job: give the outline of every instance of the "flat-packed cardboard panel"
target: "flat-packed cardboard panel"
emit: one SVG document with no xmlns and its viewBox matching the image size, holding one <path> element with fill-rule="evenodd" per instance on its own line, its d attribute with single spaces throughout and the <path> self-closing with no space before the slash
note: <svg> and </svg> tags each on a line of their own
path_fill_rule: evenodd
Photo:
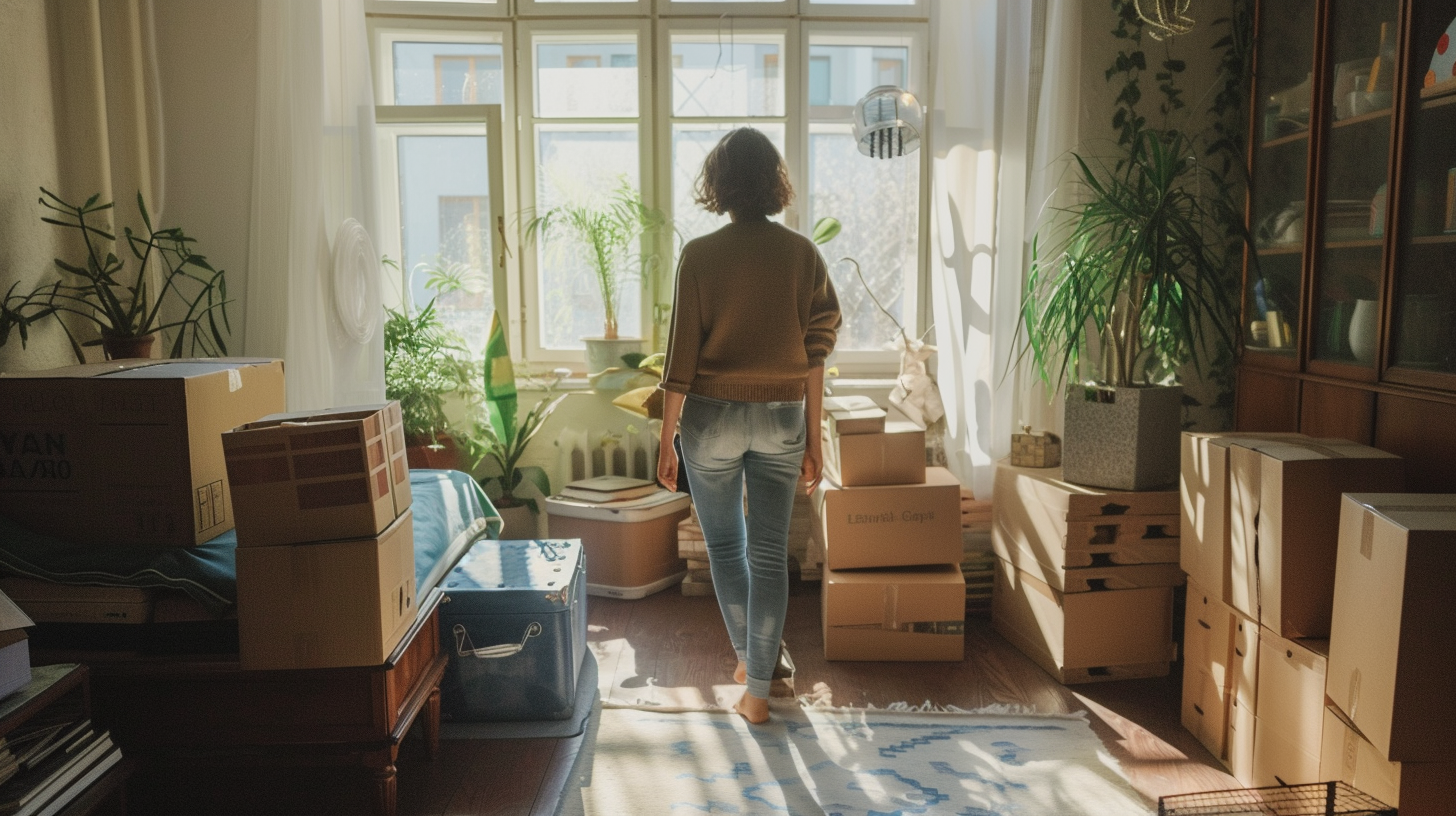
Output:
<svg viewBox="0 0 1456 816">
<path fill-rule="evenodd" d="M 222 434 L 240 548 L 377 536 L 409 506 L 408 468 L 394 467 L 404 461 L 403 425 L 390 419 L 400 415 L 398 403 L 270 415 Z"/>
<path fill-rule="evenodd" d="M 676 583 L 686 574 L 686 566 L 678 551 L 678 523 L 689 516 L 691 502 L 688 495 L 662 490 L 646 497 L 601 505 L 553 495 L 546 500 L 549 534 L 553 538 L 582 540 L 586 560 L 587 592 L 592 595 L 633 599 L 640 598 Z"/>
<path fill-rule="evenodd" d="M 1177 653 L 1172 634 L 1173 588 L 1167 587 L 1063 593 L 998 558 L 993 596 L 993 623 L 1000 634 L 1062 682 L 1069 682 L 1068 669 L 1108 669 L 1119 666 L 1163 664 L 1163 674 Z M 1110 671 L 1091 672 L 1092 677 L 1110 675 Z"/>
<path fill-rule="evenodd" d="M 1088 549 L 1062 550 L 1008 531 L 999 517 L 992 524 L 992 546 L 997 556 L 1062 592 L 1079 592 L 1163 586 L 1181 586 L 1186 578 L 1176 562 L 1151 563 L 1119 563 L 1121 557 L 1140 558 L 1136 550 L 1117 547 L 1111 552 L 1101 552 Z M 1067 564 L 1047 563 L 1061 561 Z"/>
<path fill-rule="evenodd" d="M 240 663 L 243 669 L 301 669 L 380 665 L 387 660 L 416 618 L 416 599 L 412 515 L 409 510 L 378 537 L 359 540 L 242 548 L 236 551 Z"/>
<path fill-rule="evenodd" d="M 824 566 L 829 569 L 879 568 L 941 564 L 959 564 L 963 557 L 963 543 L 960 524 L 960 483 L 947 469 L 931 466 L 926 472 L 926 483 L 917 485 L 842 487 L 823 481 L 813 494 L 813 504 L 821 524 L 826 549 Z"/>
<path fill-rule="evenodd" d="M 863 396 L 846 396 L 842 397 L 825 397 L 822 401 L 823 424 L 831 438 L 840 435 L 883 432 L 886 427 L 887 411 L 874 402 L 871 398 Z"/>
<path fill-rule="evenodd" d="M 1452 812 L 1451 785 L 1456 776 L 1456 762 L 1393 762 L 1382 756 L 1382 752 L 1363 737 L 1349 722 L 1343 711 L 1333 704 L 1325 707 L 1320 758 L 1320 776 L 1322 780 L 1343 781 L 1388 805 L 1399 808 L 1400 816 L 1449 816 Z"/>
<path fill-rule="evenodd" d="M 79 543 L 193 546 L 234 528 L 221 440 L 224 431 L 285 408 L 283 362 L 269 359 L 218 358 L 190 360 L 145 360 L 98 363 L 41 371 L 0 374 L 0 513 L 32 529 Z"/>
<path fill-rule="evenodd" d="M 925 482 L 925 431 L 914 423 L 903 421 L 886 422 L 883 432 L 841 433 L 826 424 L 823 451 L 825 474 L 841 487 L 862 486 L 920 484 Z"/>
<path fill-rule="evenodd" d="M 1271 434 L 1183 432 L 1181 446 L 1180 521 L 1177 529 L 1181 539 L 1180 565 L 1190 578 L 1214 593 L 1226 603 L 1230 602 L 1229 576 L 1233 574 L 1229 563 L 1231 536 L 1230 520 L 1231 504 L 1229 473 L 1230 448 L 1241 440 L 1306 439 L 1306 435 L 1295 433 Z M 1248 615 L 1248 604 L 1245 600 L 1241 606 Z M 1240 597 L 1247 598 L 1246 590 Z M 1242 568 L 1238 574 L 1247 574 Z"/>
<path fill-rule="evenodd" d="M 1258 722 L 1255 735 L 1254 778 L 1256 786 L 1318 782 L 1320 745 L 1322 729 L 1329 641 L 1322 640 L 1293 640 L 1284 638 L 1261 626 L 1259 635 L 1258 692 L 1255 712 Z"/>
<path fill-rule="evenodd" d="M 1456 762 L 1456 709 L 1451 700 L 1452 677 L 1456 677 L 1456 494 L 1368 494 L 1350 493 L 1342 498 L 1327 694 L 1387 759 L 1415 762 Z"/>
<path fill-rule="evenodd" d="M 1026 519 L 1024 523 L 1046 531 L 1049 538 L 1066 538 L 1063 522 L 1070 520 L 1094 520 L 1120 516 L 1176 516 L 1179 512 L 1178 490 L 1140 491 L 1123 491 L 1075 484 L 1062 480 L 1062 468 L 1020 468 L 1011 466 L 1005 458 L 997 462 L 993 500 L 998 502 L 1003 495 L 1018 495 L 1024 498 L 1019 507 L 1037 508 L 1036 515 Z"/>
<path fill-rule="evenodd" d="M 888 661 L 961 661 L 964 656 L 965 583 L 958 565 L 943 564 L 938 566 L 854 571 L 824 570 L 821 597 L 825 655 L 827 660 Z"/>
<path fill-rule="evenodd" d="M 1404 466 L 1399 456 L 1341 440 L 1315 439 L 1265 441 L 1238 445 L 1232 451 L 1231 478 L 1238 521 L 1234 526 L 1233 550 L 1256 553 L 1253 560 L 1257 594 L 1244 599 L 1258 609 L 1232 605 L 1287 638 L 1328 638 L 1330 631 L 1341 493 L 1400 491 L 1404 483 Z M 1239 587 L 1239 575 L 1230 578 L 1235 590 Z"/>
</svg>

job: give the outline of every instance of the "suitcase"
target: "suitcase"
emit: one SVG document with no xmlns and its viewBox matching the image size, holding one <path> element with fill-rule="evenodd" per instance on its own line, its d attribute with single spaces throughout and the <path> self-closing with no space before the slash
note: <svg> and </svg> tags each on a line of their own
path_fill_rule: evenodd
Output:
<svg viewBox="0 0 1456 816">
<path fill-rule="evenodd" d="M 452 654 L 441 684 L 441 718 L 457 722 L 562 720 L 572 715 L 586 644 L 585 557 L 580 540 L 553 539 L 508 541 L 482 540 L 473 545 L 441 583 L 444 595 L 440 609 L 441 642 Z"/>
</svg>

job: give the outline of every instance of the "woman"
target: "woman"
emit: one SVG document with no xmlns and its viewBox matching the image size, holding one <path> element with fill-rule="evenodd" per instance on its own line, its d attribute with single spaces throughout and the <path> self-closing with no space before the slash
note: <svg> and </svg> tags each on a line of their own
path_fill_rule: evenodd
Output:
<svg viewBox="0 0 1456 816">
<path fill-rule="evenodd" d="M 822 460 L 819 429 L 825 359 L 833 349 L 841 320 L 837 298 L 818 250 L 806 237 L 768 220 L 793 200 L 785 164 L 772 143 L 758 130 L 743 127 L 727 134 L 707 157 L 696 186 L 696 202 L 714 214 L 728 213 L 732 223 L 686 244 L 680 257 L 672 326 L 662 386 L 665 392 L 658 479 L 666 488 L 676 488 L 679 463 L 672 438 L 681 431 L 682 462 L 706 542 L 716 595 L 739 664 L 734 678 L 748 687 L 734 709 L 751 723 L 767 722 L 769 689 L 778 654 L 788 598 L 787 537 L 796 483 L 812 491 L 821 478 Z"/>
</svg>

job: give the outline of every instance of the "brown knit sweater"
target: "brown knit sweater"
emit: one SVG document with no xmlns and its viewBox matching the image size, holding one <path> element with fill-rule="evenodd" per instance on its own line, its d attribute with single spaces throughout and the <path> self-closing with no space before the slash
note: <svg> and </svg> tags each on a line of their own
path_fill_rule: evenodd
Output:
<svg viewBox="0 0 1456 816">
<path fill-rule="evenodd" d="M 786 401 L 802 399 L 808 369 L 822 365 L 834 347 L 841 318 L 837 297 L 822 257 L 811 240 L 777 223 L 766 220 L 734 223 L 685 244 L 679 263 L 672 327 L 662 389 L 726 400 L 757 402 Z"/>
</svg>

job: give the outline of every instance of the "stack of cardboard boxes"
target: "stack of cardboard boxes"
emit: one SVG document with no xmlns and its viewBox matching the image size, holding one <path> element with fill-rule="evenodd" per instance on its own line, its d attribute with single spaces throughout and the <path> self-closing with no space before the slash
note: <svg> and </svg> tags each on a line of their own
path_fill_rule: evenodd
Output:
<svg viewBox="0 0 1456 816">
<path fill-rule="evenodd" d="M 1341 780 L 1395 807 L 1405 816 L 1452 813 L 1452 781 L 1456 779 L 1456 711 L 1450 704 L 1449 687 L 1456 665 L 1456 494 L 1370 494 L 1350 493 L 1341 499 L 1338 550 L 1319 759 L 1319 775 L 1324 780 Z"/>
<path fill-rule="evenodd" d="M 1016 468 L 1004 460 L 998 464 L 994 483 L 992 541 L 998 558 L 992 620 L 999 633 L 1063 684 L 1166 675 L 1176 655 L 1173 633 L 1173 589 L 1184 581 L 1178 566 L 1178 532 L 1177 491 L 1117 491 L 1072 484 L 1061 479 L 1061 468 Z"/>
<path fill-rule="evenodd" d="M 237 572 L 240 662 L 244 669 L 296 669 L 379 665 L 387 659 L 416 619 L 416 590 L 410 486 L 399 403 L 292 414 L 276 414 L 239 426 L 222 436 L 237 528 Z"/>
<path fill-rule="evenodd" d="M 960 567 L 963 556 L 959 482 L 947 469 L 925 466 L 925 431 L 908 423 L 886 423 L 886 413 L 869 401 L 851 399 L 825 399 L 824 452 L 827 476 L 813 494 L 818 536 L 824 548 L 822 603 L 825 657 L 832 660 L 957 661 L 964 657 L 965 582 Z"/>
<path fill-rule="evenodd" d="M 1184 434 L 1182 448 L 1180 564 L 1188 576 L 1182 722 L 1246 787 L 1307 783 L 1325 780 L 1320 756 L 1332 651 L 1331 614 L 1343 604 L 1356 614 L 1386 601 L 1366 586 L 1341 602 L 1335 599 L 1337 542 L 1345 534 L 1340 516 L 1341 493 L 1400 490 L 1404 481 L 1403 461 L 1389 453 L 1343 440 L 1314 439 L 1296 434 Z"/>
</svg>

